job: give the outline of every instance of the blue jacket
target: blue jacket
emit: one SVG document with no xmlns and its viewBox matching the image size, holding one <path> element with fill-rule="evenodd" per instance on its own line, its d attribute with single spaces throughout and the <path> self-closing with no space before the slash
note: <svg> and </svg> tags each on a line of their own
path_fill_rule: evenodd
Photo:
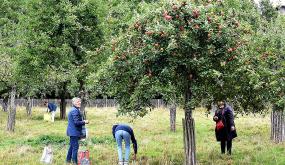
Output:
<svg viewBox="0 0 285 165">
<path fill-rule="evenodd" d="M 115 135 L 116 131 L 121 130 L 123 130 L 127 132 L 131 135 L 131 141 L 132 141 L 135 154 L 137 154 L 137 142 L 135 138 L 133 130 L 130 126 L 123 124 L 117 124 L 119 125 L 114 125 L 112 129 L 112 133 L 114 138 L 115 138 Z"/>
<path fill-rule="evenodd" d="M 68 114 L 68 121 L 67 132 L 67 136 L 75 136 L 80 137 L 82 129 L 82 126 L 86 124 L 85 123 L 82 118 L 82 115 L 80 114 L 80 110 L 76 107 L 73 106 Z"/>
<path fill-rule="evenodd" d="M 49 112 L 56 111 L 57 107 L 56 105 L 52 103 L 48 103 L 48 106 Z"/>
</svg>

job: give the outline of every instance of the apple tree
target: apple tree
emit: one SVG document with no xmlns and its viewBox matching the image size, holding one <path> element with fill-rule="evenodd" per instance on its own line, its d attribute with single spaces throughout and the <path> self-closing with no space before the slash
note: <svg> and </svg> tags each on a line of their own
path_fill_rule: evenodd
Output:
<svg viewBox="0 0 285 165">
<path fill-rule="evenodd" d="M 88 53 L 94 51 L 100 46 L 103 39 L 103 34 L 100 28 L 97 10 L 101 2 L 85 1 L 81 0 L 71 1 L 66 0 L 60 1 L 47 0 L 43 1 L 31 0 L 27 7 L 26 14 L 22 17 L 21 22 L 24 34 L 23 54 L 19 58 L 19 62 L 26 65 L 21 65 L 22 69 L 18 69 L 22 72 L 22 75 L 29 75 L 31 80 L 32 79 L 38 80 L 46 93 L 52 92 L 61 99 L 60 112 L 61 119 L 64 119 L 66 115 L 66 103 L 65 99 L 69 96 L 80 96 L 82 99 L 82 111 L 87 103 L 86 101 L 87 93 L 85 86 L 86 82 L 86 78 L 89 72 L 88 59 Z M 36 74 L 28 74 L 32 72 Z"/>
<path fill-rule="evenodd" d="M 232 75 L 240 65 L 240 50 L 243 45 L 241 36 L 244 32 L 240 26 L 238 20 L 230 15 L 225 15 L 222 10 L 220 1 L 203 6 L 199 6 L 194 4 L 184 2 L 177 4 L 163 3 L 158 5 L 156 9 L 138 17 L 131 28 L 116 40 L 116 46 L 113 52 L 113 56 L 107 63 L 106 69 L 107 75 L 103 75 L 102 81 L 111 86 L 113 94 L 120 104 L 119 112 L 129 114 L 133 116 L 144 116 L 151 107 L 150 99 L 160 94 L 169 98 L 182 98 L 185 112 L 185 120 L 183 120 L 186 164 L 196 164 L 194 120 L 192 116 L 193 109 L 200 103 L 203 98 L 215 95 L 218 88 L 226 91 L 222 94 L 228 93 L 232 85 L 223 86 L 223 82 L 232 78 Z"/>
</svg>

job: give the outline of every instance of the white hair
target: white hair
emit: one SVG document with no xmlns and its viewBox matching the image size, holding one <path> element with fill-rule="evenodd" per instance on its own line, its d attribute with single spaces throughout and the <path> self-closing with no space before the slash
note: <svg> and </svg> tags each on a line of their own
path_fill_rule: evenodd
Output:
<svg viewBox="0 0 285 165">
<path fill-rule="evenodd" d="M 82 99 L 78 97 L 74 97 L 72 100 L 72 105 L 74 105 L 77 100 L 81 100 Z"/>
</svg>

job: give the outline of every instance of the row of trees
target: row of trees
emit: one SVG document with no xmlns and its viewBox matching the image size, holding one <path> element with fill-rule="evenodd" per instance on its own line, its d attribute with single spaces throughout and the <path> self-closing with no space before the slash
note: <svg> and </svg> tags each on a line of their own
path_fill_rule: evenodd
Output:
<svg viewBox="0 0 285 165">
<path fill-rule="evenodd" d="M 161 97 L 171 104 L 171 115 L 175 116 L 175 105 L 183 105 L 185 112 L 185 120 L 183 120 L 186 164 L 196 164 L 195 151 L 195 129 L 192 114 L 193 109 L 201 104 L 211 105 L 215 101 L 223 99 L 229 101 L 234 105 L 236 112 L 257 113 L 261 112 L 273 106 L 272 123 L 272 138 L 277 142 L 284 140 L 285 128 L 284 124 L 285 90 L 284 71 L 285 51 L 284 47 L 285 37 L 285 18 L 278 15 L 268 1 L 262 1 L 260 10 L 250 1 L 227 0 L 227 1 L 214 0 L 172 1 L 124 1 L 116 0 L 107 2 L 99 0 L 29 0 L 24 2 L 15 0 L 0 0 L 0 54 L 1 58 L 0 69 L 0 95 L 7 102 L 9 96 L 11 105 L 8 111 L 7 130 L 14 131 L 16 110 L 14 99 L 18 96 L 28 98 L 53 96 L 61 99 L 60 112 L 61 119 L 65 119 L 66 105 L 65 99 L 72 96 L 80 96 L 83 100 L 83 112 L 88 98 L 102 95 L 115 97 L 120 105 L 119 113 L 143 117 L 151 108 L 150 100 L 155 97 Z M 31 109 L 28 105 L 27 114 L 31 115 Z M 171 121 L 176 121 L 174 116 Z"/>
<path fill-rule="evenodd" d="M 108 47 L 110 43 L 109 39 L 117 35 L 126 28 L 127 25 L 116 28 L 118 24 L 128 23 L 126 22 L 119 22 L 121 18 L 125 19 L 131 16 L 131 9 L 125 16 L 115 11 L 124 5 L 120 1 L 115 1 L 106 3 L 102 1 L 81 1 L 77 0 L 71 1 L 67 0 L 57 1 L 50 0 L 46 1 L 36 0 L 30 0 L 25 2 L 1 0 L 1 20 L 0 24 L 1 34 L 1 71 L 0 94 L 6 104 L 10 93 L 10 103 L 13 104 L 14 95 L 27 98 L 28 100 L 32 97 L 55 97 L 61 99 L 60 112 L 60 118 L 65 119 L 66 105 L 65 99 L 74 96 L 80 96 L 83 101 L 83 111 L 90 92 L 86 87 L 88 74 L 95 72 L 108 56 L 108 50 L 104 47 Z M 16 111 L 15 108 L 9 110 L 12 116 L 10 120 L 14 120 Z M 6 128 L 10 131 L 14 131 L 14 124 L 8 124 Z M 31 114 L 31 107 L 28 106 L 28 114 Z M 103 21 L 108 18 L 110 23 Z M 131 3 L 134 9 L 136 4 Z"/>
</svg>

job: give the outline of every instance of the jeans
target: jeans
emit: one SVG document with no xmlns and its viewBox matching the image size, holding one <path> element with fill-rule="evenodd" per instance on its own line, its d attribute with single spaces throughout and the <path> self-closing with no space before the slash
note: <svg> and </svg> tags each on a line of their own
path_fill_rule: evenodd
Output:
<svg viewBox="0 0 285 165">
<path fill-rule="evenodd" d="M 71 162 L 71 158 L 74 164 L 75 162 L 77 165 L 77 157 L 79 146 L 79 142 L 78 144 L 79 138 L 79 137 L 74 136 L 70 136 L 70 146 L 67 154 L 66 161 L 67 162 Z"/>
<path fill-rule="evenodd" d="M 118 130 L 117 132 L 116 130 L 115 136 L 117 144 L 118 153 L 119 159 L 119 161 L 122 161 L 128 162 L 129 158 L 130 150 L 130 139 L 131 137 L 129 133 L 123 130 Z M 123 155 L 122 150 L 122 140 L 126 141 L 125 142 L 125 156 L 123 161 L 122 155 Z"/>
<path fill-rule="evenodd" d="M 224 141 L 223 139 L 221 142 L 221 151 L 223 155 L 225 153 L 225 149 L 227 145 L 227 150 L 228 154 L 231 154 L 232 142 L 232 140 Z"/>
<path fill-rule="evenodd" d="M 56 111 L 52 111 L 51 114 L 51 121 L 54 122 L 55 114 L 56 116 Z"/>
</svg>

